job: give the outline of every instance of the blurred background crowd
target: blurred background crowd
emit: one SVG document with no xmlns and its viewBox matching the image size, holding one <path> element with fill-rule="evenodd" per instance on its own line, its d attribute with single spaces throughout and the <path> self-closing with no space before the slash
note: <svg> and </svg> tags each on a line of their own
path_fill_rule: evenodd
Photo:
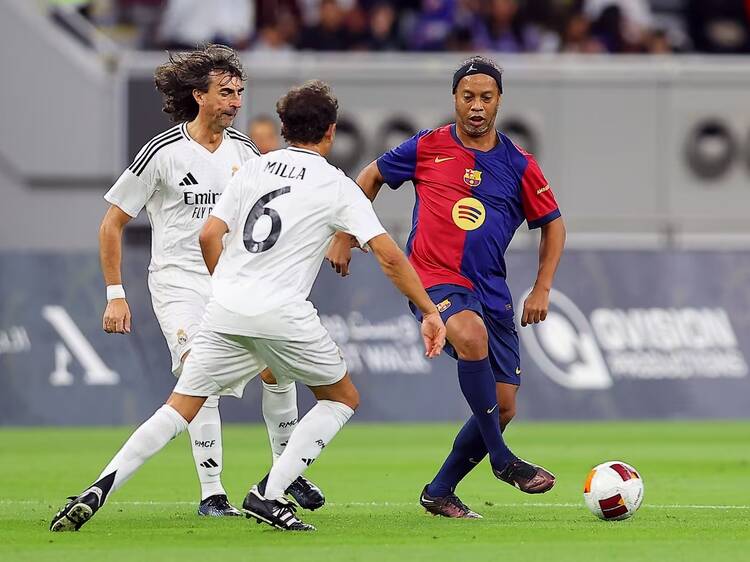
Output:
<svg viewBox="0 0 750 562">
<path fill-rule="evenodd" d="M 190 48 L 201 42 L 221 42 L 242 50 L 293 54 L 300 50 L 325 51 L 490 51 L 510 53 L 537 53 L 542 52 L 638 54 L 697 53 L 750 53 L 750 0 L 87 0 L 48 0 L 46 4 L 52 17 L 70 29 L 70 17 L 84 17 L 119 45 L 137 49 Z"/>
</svg>

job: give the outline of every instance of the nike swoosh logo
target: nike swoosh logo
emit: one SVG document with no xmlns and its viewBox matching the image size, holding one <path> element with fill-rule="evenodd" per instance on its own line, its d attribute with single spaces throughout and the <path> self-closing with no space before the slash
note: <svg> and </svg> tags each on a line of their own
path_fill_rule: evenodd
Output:
<svg viewBox="0 0 750 562">
<path fill-rule="evenodd" d="M 455 157 L 435 157 L 435 158 L 434 162 L 437 164 L 450 160 L 457 158 Z"/>
<path fill-rule="evenodd" d="M 424 498 L 424 496 L 421 496 L 420 499 L 421 503 L 432 504 L 436 503 L 435 502 L 431 500 Z"/>
<path fill-rule="evenodd" d="M 518 376 L 519 375 L 521 374 L 521 370 L 520 367 L 517 367 L 515 372 Z"/>
<path fill-rule="evenodd" d="M 497 407 L 497 404 L 495 404 L 492 408 L 487 410 L 486 412 L 487 414 L 491 414 Z"/>
</svg>

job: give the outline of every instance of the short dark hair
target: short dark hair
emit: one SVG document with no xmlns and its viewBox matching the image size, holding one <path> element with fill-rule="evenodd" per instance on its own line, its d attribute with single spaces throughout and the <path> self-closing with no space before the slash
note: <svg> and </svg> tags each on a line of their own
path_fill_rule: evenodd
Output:
<svg viewBox="0 0 750 562">
<path fill-rule="evenodd" d="M 330 125 L 337 122 L 338 102 L 329 85 L 319 80 L 313 80 L 293 88 L 276 103 L 276 110 L 282 124 L 281 129 L 281 134 L 288 143 L 313 144 L 321 141 Z"/>
<path fill-rule="evenodd" d="M 191 121 L 197 116 L 199 107 L 192 94 L 193 90 L 208 91 L 211 75 L 215 73 L 225 73 L 244 81 L 246 77 L 238 54 L 229 47 L 217 44 L 209 44 L 192 51 L 174 54 L 169 52 L 169 61 L 156 69 L 154 77 L 156 87 L 163 95 L 163 112 L 167 113 L 174 122 Z"/>
</svg>

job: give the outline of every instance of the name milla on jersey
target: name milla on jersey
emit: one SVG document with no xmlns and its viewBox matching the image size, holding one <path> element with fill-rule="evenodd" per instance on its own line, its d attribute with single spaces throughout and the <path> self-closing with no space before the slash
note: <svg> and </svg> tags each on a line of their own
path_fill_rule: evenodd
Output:
<svg viewBox="0 0 750 562">
<path fill-rule="evenodd" d="M 263 171 L 284 178 L 288 179 L 303 180 L 306 172 L 306 167 L 299 168 L 290 165 L 277 162 L 268 162 Z"/>
</svg>

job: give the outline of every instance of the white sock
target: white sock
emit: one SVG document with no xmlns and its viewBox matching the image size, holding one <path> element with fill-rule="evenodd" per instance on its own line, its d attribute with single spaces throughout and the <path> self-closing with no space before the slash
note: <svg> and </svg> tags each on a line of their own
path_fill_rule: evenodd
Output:
<svg viewBox="0 0 750 562">
<path fill-rule="evenodd" d="M 276 384 L 271 385 L 263 382 L 262 399 L 262 411 L 267 429 L 274 463 L 282 454 L 298 421 L 297 396 L 295 383 L 291 382 L 283 386 Z"/>
<path fill-rule="evenodd" d="M 226 494 L 221 482 L 221 474 L 223 466 L 223 452 L 221 426 L 221 420 L 218 406 L 219 402 L 219 396 L 210 396 L 188 427 L 193 456 L 201 487 L 201 500 L 205 499 L 213 495 Z"/>
<path fill-rule="evenodd" d="M 321 400 L 304 416 L 295 429 L 284 451 L 274 464 L 270 472 L 266 488 L 265 497 L 269 499 L 280 499 L 290 484 L 300 476 L 317 457 L 354 413 L 352 409 L 343 403 L 325 400 Z"/>
<path fill-rule="evenodd" d="M 170 406 L 165 404 L 140 426 L 134 432 L 101 473 L 97 481 L 93 485 L 102 490 L 101 505 L 110 493 L 118 489 L 152 456 L 163 448 L 167 443 L 185 430 L 188 425 L 185 419 L 174 409 Z"/>
</svg>

